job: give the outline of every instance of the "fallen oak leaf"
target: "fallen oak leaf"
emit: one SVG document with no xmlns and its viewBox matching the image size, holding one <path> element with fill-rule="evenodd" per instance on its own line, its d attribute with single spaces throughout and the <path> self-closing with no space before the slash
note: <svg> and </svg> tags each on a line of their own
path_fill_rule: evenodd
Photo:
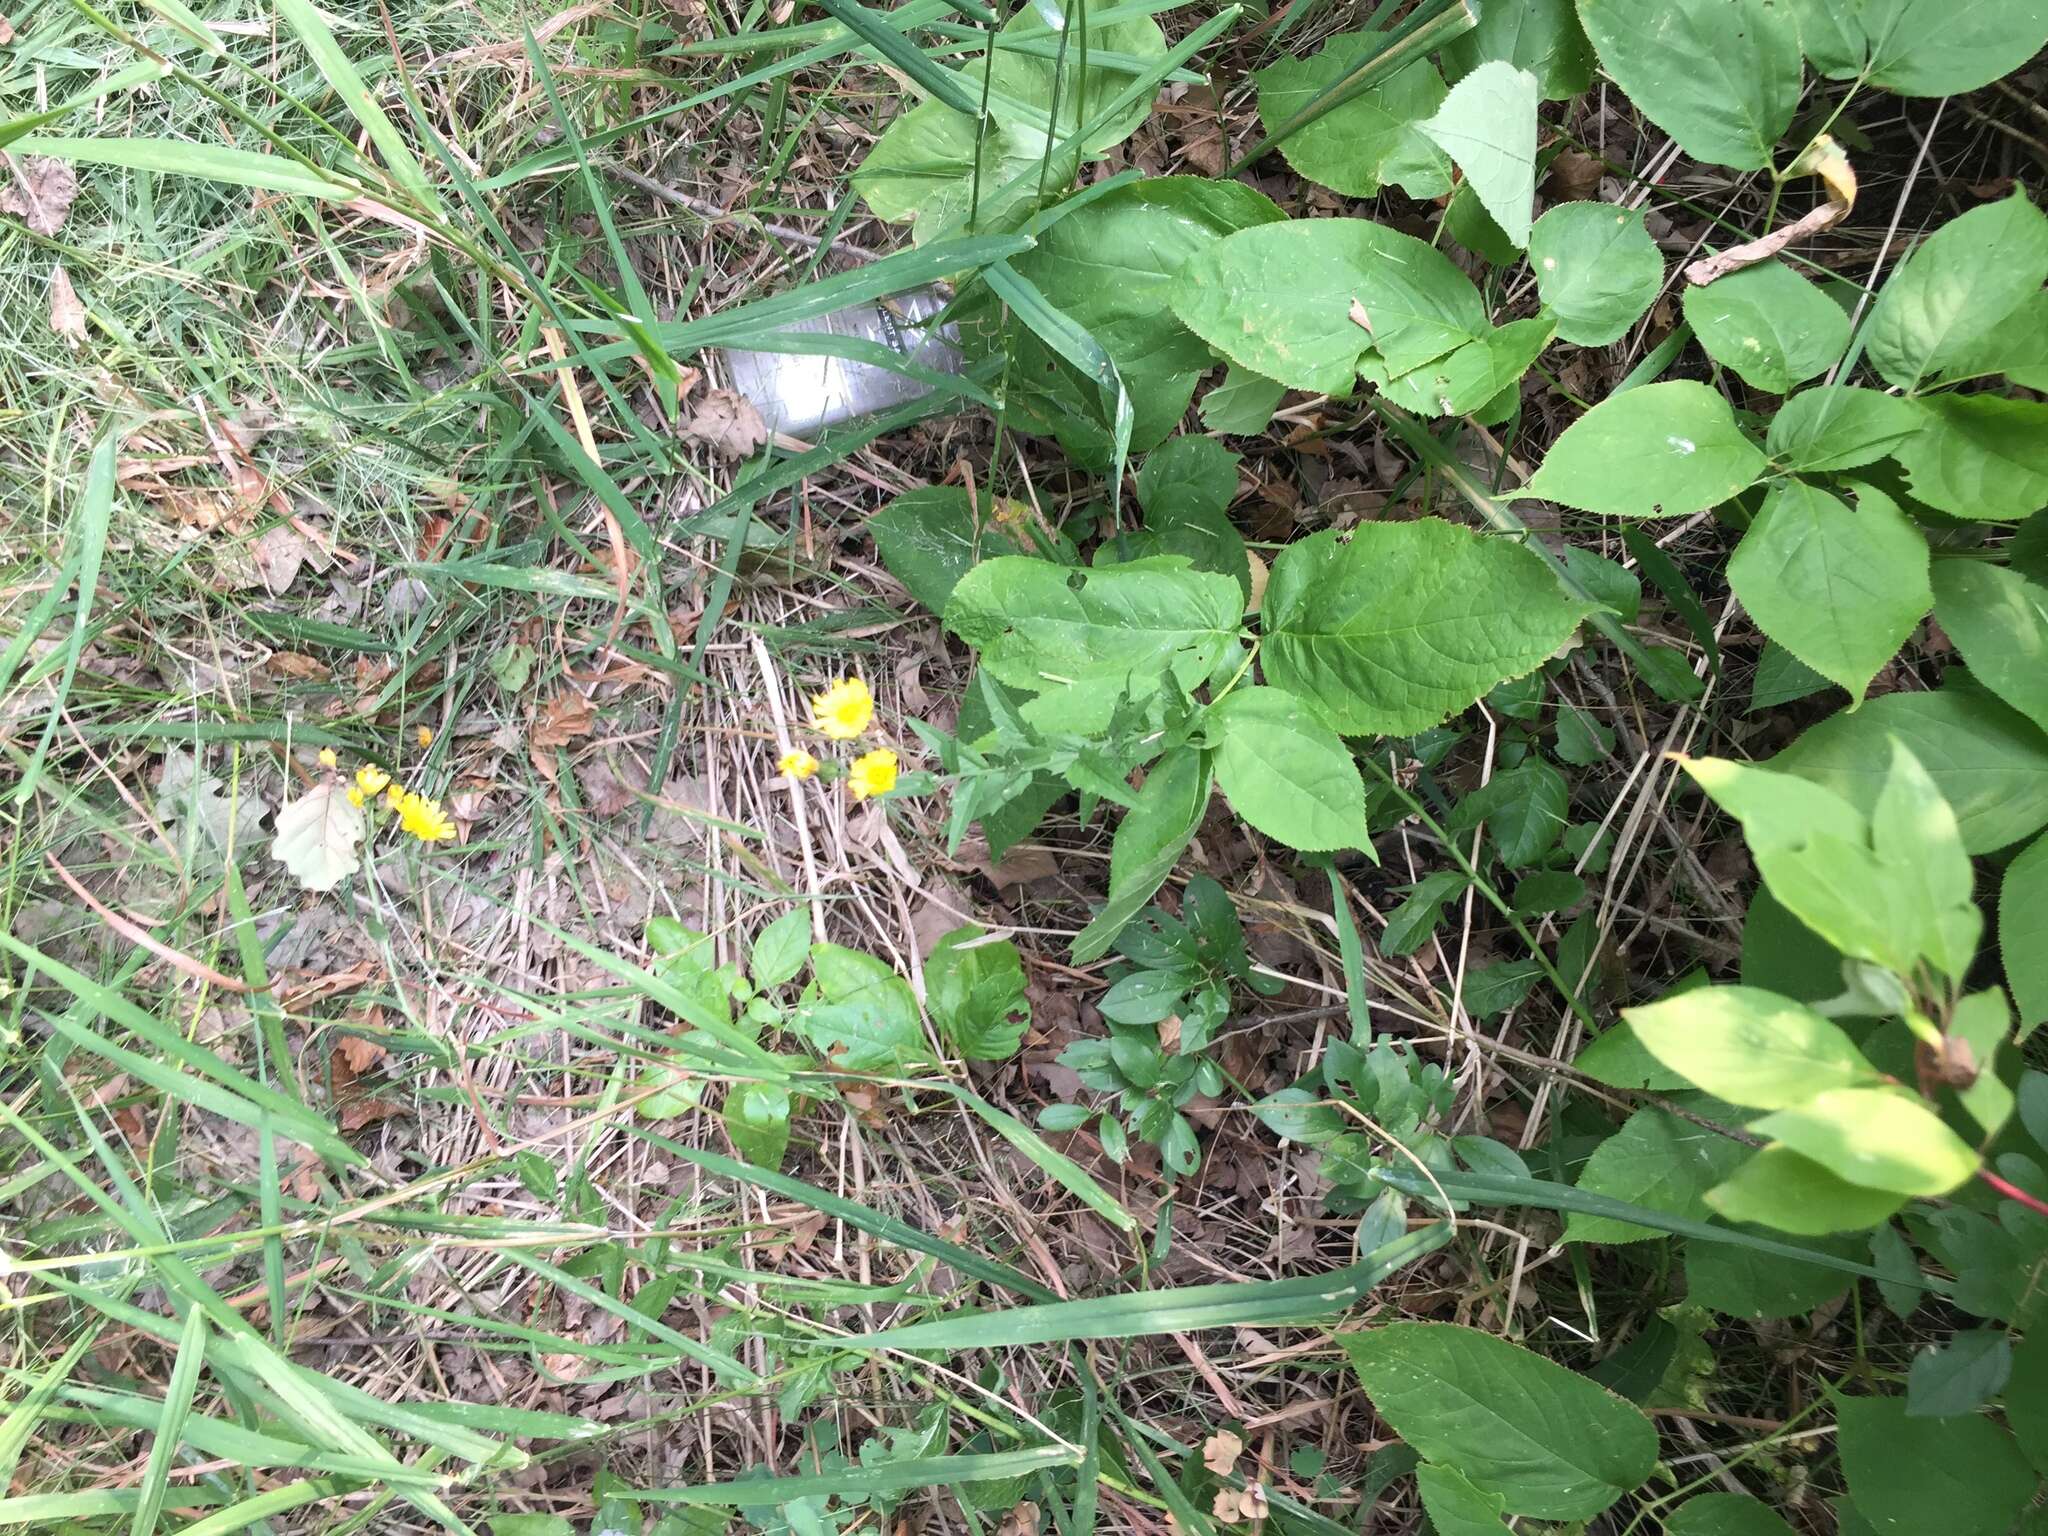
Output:
<svg viewBox="0 0 2048 1536">
<path fill-rule="evenodd" d="M 276 835 L 271 848 L 271 857 L 284 865 L 306 891 L 329 892 L 362 865 L 358 846 L 368 829 L 362 807 L 353 804 L 339 783 L 327 780 L 282 807 L 276 815 Z"/>
<path fill-rule="evenodd" d="M 578 738 L 589 735 L 594 728 L 595 720 L 589 701 L 577 694 L 565 691 L 551 697 L 538 713 L 529 734 L 529 742 L 536 747 L 563 747 Z"/>
<path fill-rule="evenodd" d="M 14 179 L 0 194 L 0 212 L 18 216 L 33 233 L 52 238 L 64 223 L 79 190 L 74 172 L 65 161 L 45 157 L 25 156 L 18 159 L 7 157 Z"/>
</svg>

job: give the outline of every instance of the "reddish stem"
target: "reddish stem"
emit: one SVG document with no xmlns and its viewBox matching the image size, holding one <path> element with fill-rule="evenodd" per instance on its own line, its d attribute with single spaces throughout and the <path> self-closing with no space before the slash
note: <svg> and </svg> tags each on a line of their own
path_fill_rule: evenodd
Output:
<svg viewBox="0 0 2048 1536">
<path fill-rule="evenodd" d="M 1977 1176 L 2004 1197 L 2017 1201 L 2029 1209 L 2044 1216 L 2048 1216 L 2048 1203 L 2027 1193 L 1988 1169 L 1980 1166 Z"/>
</svg>

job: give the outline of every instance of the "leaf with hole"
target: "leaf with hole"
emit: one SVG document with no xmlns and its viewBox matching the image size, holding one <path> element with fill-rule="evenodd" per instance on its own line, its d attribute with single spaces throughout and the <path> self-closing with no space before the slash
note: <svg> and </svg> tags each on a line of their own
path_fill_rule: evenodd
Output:
<svg viewBox="0 0 2048 1536">
<path fill-rule="evenodd" d="M 1766 466 L 1765 457 L 1740 430 L 1725 399 L 1696 381 L 1675 380 L 1641 386 L 1607 398 L 1571 425 L 1554 443 L 1534 476 L 1516 496 L 1551 500 L 1586 511 L 1626 517 L 1663 517 L 1687 515 L 1722 503 L 1753 483 Z"/>
<path fill-rule="evenodd" d="M 1505 1511 L 1550 1520 L 1589 1520 L 1642 1483 L 1655 1463 L 1657 1440 L 1649 1421 L 1634 1407 L 1585 1378 L 1533 1352 L 1479 1330 L 1450 1324 L 1395 1322 L 1338 1337 L 1381 1417 L 1427 1460 L 1456 1468 L 1475 1488 L 1501 1497 Z"/>
<path fill-rule="evenodd" d="M 1771 260 L 1737 271 L 1704 286 L 1688 286 L 1683 299 L 1684 316 L 1707 354 L 1757 390 L 1784 395 L 1795 385 L 1824 372 L 1840 358 L 1850 339 L 1849 316 L 1825 293 L 1782 261 Z"/>
<path fill-rule="evenodd" d="M 1553 205 L 1533 224 L 1527 250 L 1542 303 L 1557 316 L 1557 336 L 1580 346 L 1605 346 L 1619 339 L 1642 317 L 1656 297 L 1664 276 L 1664 259 L 1645 227 L 1643 213 L 1596 202 L 1572 202 Z M 1489 7 L 1489 11 L 1512 11 L 1515 7 Z"/>
<path fill-rule="evenodd" d="M 1770 164 L 1773 149 L 1790 124 L 1803 85 L 1800 38 L 1791 8 L 1775 0 L 1579 0 L 1579 17 L 1601 63 L 1639 111 L 1667 133 L 1694 159 L 1739 170 L 1762 170 Z"/>
<path fill-rule="evenodd" d="M 1590 605 L 1568 596 L 1542 561 L 1516 543 L 1429 518 L 1413 522 L 1361 524 L 1347 540 L 1330 530 L 1293 543 L 1274 562 L 1262 612 L 1265 638 L 1261 654 L 1268 682 L 1307 698 L 1345 734 L 1408 734 L 1433 725 L 1484 696 L 1496 683 L 1532 672 L 1567 640 Z"/>
</svg>

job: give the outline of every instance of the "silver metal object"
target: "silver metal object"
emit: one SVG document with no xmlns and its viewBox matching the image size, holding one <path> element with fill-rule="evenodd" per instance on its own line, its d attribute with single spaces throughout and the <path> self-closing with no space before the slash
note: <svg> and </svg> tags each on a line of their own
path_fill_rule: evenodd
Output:
<svg viewBox="0 0 2048 1536">
<path fill-rule="evenodd" d="M 727 350 L 721 355 L 730 387 L 752 400 L 770 430 L 805 439 L 824 427 L 907 403 L 932 392 L 928 384 L 889 369 L 840 357 L 789 352 Z M 944 309 L 949 297 L 937 288 L 928 287 L 850 307 L 784 328 L 787 333 L 827 334 L 885 346 L 904 359 L 932 372 L 957 373 L 963 365 L 953 326 L 934 327 L 931 322 Z"/>
</svg>

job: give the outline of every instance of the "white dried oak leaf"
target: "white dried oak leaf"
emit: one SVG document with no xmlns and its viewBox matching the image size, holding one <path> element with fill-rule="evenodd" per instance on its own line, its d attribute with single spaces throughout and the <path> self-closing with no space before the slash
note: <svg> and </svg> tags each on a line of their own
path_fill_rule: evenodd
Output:
<svg viewBox="0 0 2048 1536">
<path fill-rule="evenodd" d="M 276 835 L 270 855 L 284 865 L 306 890 L 327 892 L 361 867 L 358 845 L 366 833 L 364 810 L 350 802 L 342 785 L 327 781 L 283 806 L 276 815 Z"/>
</svg>

